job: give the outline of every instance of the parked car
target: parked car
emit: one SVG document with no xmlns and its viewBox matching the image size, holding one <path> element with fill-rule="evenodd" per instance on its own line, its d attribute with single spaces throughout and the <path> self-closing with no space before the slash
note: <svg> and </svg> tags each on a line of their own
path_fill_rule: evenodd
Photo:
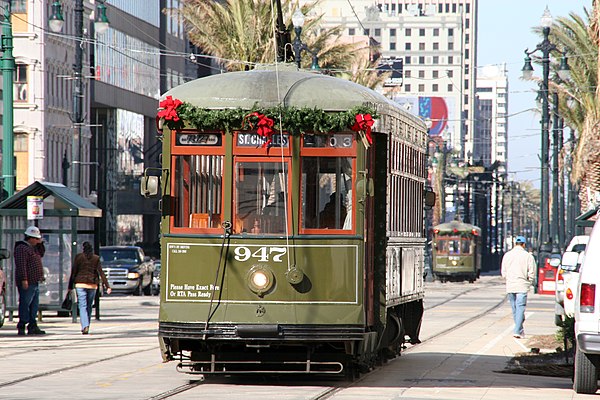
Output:
<svg viewBox="0 0 600 400">
<path fill-rule="evenodd" d="M 552 253 L 547 255 L 546 255 L 543 263 L 540 267 L 538 271 L 537 284 L 538 289 L 537 293 L 544 294 L 555 295 L 556 289 L 556 278 L 558 270 L 561 260 L 561 253 Z"/>
<path fill-rule="evenodd" d="M 160 278 L 161 264 L 161 260 L 155 260 L 154 262 L 154 266 L 155 268 L 153 273 L 152 288 L 152 293 L 156 295 L 160 294 Z"/>
<path fill-rule="evenodd" d="M 579 271 L 579 279 L 575 296 L 575 327 L 576 349 L 574 368 L 573 388 L 578 393 L 594 394 L 598 388 L 598 366 L 600 366 L 600 245 L 600 220 L 594 224 L 585 252 L 585 257 Z"/>
<path fill-rule="evenodd" d="M 580 254 L 584 254 L 585 249 L 589 240 L 589 235 L 579 235 L 572 238 L 561 258 L 561 262 L 556 275 L 555 306 L 555 325 L 560 326 L 566 315 L 572 317 L 574 312 L 571 310 L 570 314 L 566 314 L 564 303 L 567 286 L 571 285 L 568 299 L 570 310 L 574 309 L 574 296 L 579 275 L 579 269 L 583 255 L 580 258 Z"/>
<path fill-rule="evenodd" d="M 120 291 L 132 293 L 138 295 L 145 294 L 150 296 L 152 289 L 152 285 L 154 266 L 150 258 L 146 256 L 141 248 L 137 246 L 104 246 L 100 248 L 100 255 L 102 266 L 111 287 L 115 291 Z"/>
</svg>

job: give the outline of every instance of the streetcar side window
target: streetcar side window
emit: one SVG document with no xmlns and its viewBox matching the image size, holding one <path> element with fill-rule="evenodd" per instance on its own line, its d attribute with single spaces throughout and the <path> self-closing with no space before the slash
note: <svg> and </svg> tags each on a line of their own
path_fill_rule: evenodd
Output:
<svg viewBox="0 0 600 400">
<path fill-rule="evenodd" d="M 273 162 L 242 161 L 236 163 L 235 172 L 234 213 L 234 229 L 236 233 L 253 234 L 281 234 L 286 233 L 286 222 L 289 212 L 286 208 L 290 201 L 285 199 L 289 197 L 288 186 L 288 172 L 287 163 Z"/>
<path fill-rule="evenodd" d="M 327 229 L 352 230 L 352 193 L 353 159 L 348 157 L 303 157 L 302 166 L 302 191 L 301 195 L 302 209 L 302 229 Z"/>
<path fill-rule="evenodd" d="M 221 220 L 223 169 L 223 156 L 205 155 L 185 155 L 175 156 L 174 191 L 174 226 L 189 228 L 219 228 Z"/>
</svg>

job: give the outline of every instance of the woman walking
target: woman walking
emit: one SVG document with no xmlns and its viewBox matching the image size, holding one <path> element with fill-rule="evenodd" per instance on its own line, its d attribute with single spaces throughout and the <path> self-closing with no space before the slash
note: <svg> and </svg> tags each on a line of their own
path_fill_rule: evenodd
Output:
<svg viewBox="0 0 600 400">
<path fill-rule="evenodd" d="M 73 265 L 69 282 L 69 291 L 75 288 L 76 292 L 82 330 L 82 334 L 88 334 L 91 321 L 91 312 L 93 303 L 99 284 L 99 278 L 101 278 L 103 287 L 109 295 L 111 292 L 107 279 L 101 267 L 99 256 L 94 254 L 92 245 L 88 242 L 83 242 L 83 252 L 76 255 Z"/>
</svg>

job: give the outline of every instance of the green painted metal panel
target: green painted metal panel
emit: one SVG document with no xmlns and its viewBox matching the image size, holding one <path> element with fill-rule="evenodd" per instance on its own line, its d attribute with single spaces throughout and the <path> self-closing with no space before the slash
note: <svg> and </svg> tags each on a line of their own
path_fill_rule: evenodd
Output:
<svg viewBox="0 0 600 400">
<path fill-rule="evenodd" d="M 224 248 L 222 260 L 219 266 L 222 247 L 219 239 L 211 241 L 194 239 L 170 238 L 164 240 L 163 265 L 161 280 L 163 284 L 160 320 L 197 322 L 206 320 L 209 310 L 213 313 L 211 322 L 268 323 L 329 323 L 362 324 L 364 319 L 363 304 L 363 272 L 361 263 L 362 249 L 360 239 L 335 241 L 314 240 L 301 243 L 297 240 L 289 244 L 282 240 L 266 239 L 261 241 L 232 238 L 227 253 Z M 272 290 L 261 296 L 251 290 L 247 279 L 249 271 L 257 266 L 273 271 L 274 283 Z M 304 272 L 305 279 L 299 285 L 293 285 L 285 278 L 289 268 L 294 265 Z"/>
</svg>

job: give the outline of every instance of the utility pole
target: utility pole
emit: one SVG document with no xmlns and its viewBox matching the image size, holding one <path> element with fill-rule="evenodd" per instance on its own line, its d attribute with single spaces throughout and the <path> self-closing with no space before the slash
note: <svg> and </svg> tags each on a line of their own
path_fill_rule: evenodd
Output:
<svg viewBox="0 0 600 400">
<path fill-rule="evenodd" d="M 0 68 L 2 72 L 3 80 L 3 123 L 2 162 L 2 171 L 3 185 L 8 197 L 13 196 L 15 189 L 14 142 L 13 127 L 13 82 L 15 66 L 15 61 L 13 55 L 13 41 L 11 19 L 11 1 L 6 1 L 4 5 L 4 15 L 2 23 L 2 34 L 1 45 L 2 55 Z"/>
<path fill-rule="evenodd" d="M 74 77 L 73 94 L 73 122 L 75 126 L 75 133 L 73 138 L 72 177 L 72 190 L 81 195 L 81 186 L 80 182 L 82 161 L 81 159 L 82 145 L 82 127 L 84 123 L 83 108 L 84 92 L 82 72 L 83 70 L 83 15 L 84 11 L 83 4 L 83 0 L 76 0 L 74 9 L 75 35 L 75 63 L 73 66 Z"/>
</svg>

